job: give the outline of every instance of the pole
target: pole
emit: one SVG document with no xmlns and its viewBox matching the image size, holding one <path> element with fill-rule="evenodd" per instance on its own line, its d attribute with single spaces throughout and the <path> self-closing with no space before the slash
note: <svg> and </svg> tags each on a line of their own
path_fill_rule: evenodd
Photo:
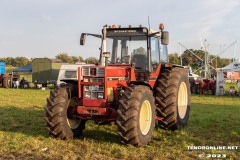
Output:
<svg viewBox="0 0 240 160">
<path fill-rule="evenodd" d="M 207 59 L 209 73 L 208 76 L 210 79 L 211 77 L 211 69 L 210 65 L 211 65 L 209 60 L 210 58 L 210 44 L 208 44 L 208 59 L 207 57 L 208 61 Z"/>
<path fill-rule="evenodd" d="M 195 56 L 202 61 L 204 60 L 202 59 L 193 52 L 188 49 L 179 42 L 178 41 L 179 45 L 180 45 L 191 53 Z"/>
<path fill-rule="evenodd" d="M 221 54 L 227 50 L 233 45 L 238 41 L 236 41 L 231 44 L 226 48 L 222 49 L 222 51 L 215 56 L 211 61 L 212 61 L 217 58 L 217 56 Z M 221 46 L 220 45 L 220 47 L 221 47 Z M 220 48 L 220 50 L 221 50 L 221 49 Z"/>
<path fill-rule="evenodd" d="M 234 45 L 234 61 L 236 61 L 236 56 L 235 58 L 236 50 L 236 42 Z"/>
<path fill-rule="evenodd" d="M 180 61 L 182 67 L 182 57 L 181 46 L 180 47 Z"/>
<path fill-rule="evenodd" d="M 206 43 L 206 39 L 204 40 L 205 44 L 204 43 L 205 47 L 205 50 L 204 48 L 205 54 L 205 61 L 204 65 L 205 67 L 204 78 L 207 78 L 207 69 L 208 71 L 207 64 L 207 54 Z"/>
</svg>

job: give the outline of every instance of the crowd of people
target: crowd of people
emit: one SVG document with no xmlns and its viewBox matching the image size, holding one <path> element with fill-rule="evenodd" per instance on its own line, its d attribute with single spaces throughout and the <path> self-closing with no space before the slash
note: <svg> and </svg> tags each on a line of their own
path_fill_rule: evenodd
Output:
<svg viewBox="0 0 240 160">
<path fill-rule="evenodd" d="M 27 80 L 26 81 L 24 77 L 23 77 L 20 82 L 17 80 L 13 81 L 13 88 L 27 88 L 25 87 L 29 88 L 30 86 L 29 87 L 29 83 Z"/>
</svg>

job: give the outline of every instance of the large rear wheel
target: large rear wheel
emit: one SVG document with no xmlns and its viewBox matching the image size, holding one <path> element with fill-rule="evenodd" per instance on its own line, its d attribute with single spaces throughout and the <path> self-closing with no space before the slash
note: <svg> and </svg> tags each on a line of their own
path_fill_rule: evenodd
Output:
<svg viewBox="0 0 240 160">
<path fill-rule="evenodd" d="M 65 85 L 56 88 L 52 91 L 50 92 L 50 96 L 47 100 L 47 106 L 45 107 L 46 115 L 45 119 L 47 123 L 47 129 L 49 130 L 49 134 L 55 138 L 64 139 L 78 138 L 81 136 L 82 132 L 85 127 L 86 120 L 82 120 L 76 117 L 76 108 L 78 103 L 78 99 L 74 93 L 71 85 Z"/>
<path fill-rule="evenodd" d="M 11 77 L 12 76 L 8 75 L 4 77 L 3 80 L 3 88 L 11 88 Z"/>
<path fill-rule="evenodd" d="M 145 86 L 133 86 L 126 88 L 125 93 L 124 91 L 123 95 L 119 101 L 119 108 L 117 111 L 117 119 L 118 133 L 123 140 L 124 144 L 140 145 L 144 145 L 148 143 L 151 139 L 153 130 L 155 125 L 155 107 L 153 94 L 149 87 Z"/>
<path fill-rule="evenodd" d="M 184 127 L 187 123 L 189 118 L 190 104 L 190 87 L 189 82 L 188 75 L 186 70 L 182 68 L 172 68 L 171 70 L 169 69 L 164 69 L 162 73 L 160 75 L 158 82 L 157 81 L 156 94 L 157 112 L 157 116 L 162 117 L 163 117 L 163 120 L 158 122 L 159 127 L 164 129 L 175 130 Z"/>
</svg>

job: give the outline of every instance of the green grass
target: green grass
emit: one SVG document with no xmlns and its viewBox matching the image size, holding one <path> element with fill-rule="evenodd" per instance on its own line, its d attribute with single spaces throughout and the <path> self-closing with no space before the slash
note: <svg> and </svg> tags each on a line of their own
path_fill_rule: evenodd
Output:
<svg viewBox="0 0 240 160">
<path fill-rule="evenodd" d="M 111 125 L 99 126 L 90 121 L 87 124 L 86 129 L 83 133 L 84 135 L 81 139 L 77 139 L 65 141 L 53 139 L 48 136 L 48 132 L 45 128 L 45 123 L 43 119 L 45 113 L 43 108 L 46 104 L 46 99 L 49 95 L 49 91 L 40 90 L 0 89 L 0 159 L 78 159 L 137 159 L 149 160 L 156 159 L 179 159 L 183 160 L 188 159 L 197 159 L 199 154 L 205 153 L 220 154 L 218 153 L 226 154 L 228 158 L 234 159 L 238 159 L 240 156 L 239 150 L 207 150 L 189 151 L 186 147 L 195 145 L 200 146 L 204 145 L 217 146 L 230 145 L 239 146 L 240 138 L 240 97 L 224 96 L 214 97 L 210 95 L 205 95 L 192 96 L 192 103 L 189 122 L 188 126 L 182 130 L 173 132 L 159 129 L 155 129 L 153 138 L 147 146 L 137 147 L 123 145 L 116 133 L 116 125 Z"/>
</svg>

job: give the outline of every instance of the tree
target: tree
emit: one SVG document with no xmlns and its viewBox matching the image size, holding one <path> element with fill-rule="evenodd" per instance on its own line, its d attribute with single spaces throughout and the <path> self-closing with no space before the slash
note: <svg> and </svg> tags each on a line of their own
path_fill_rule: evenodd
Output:
<svg viewBox="0 0 240 160">
<path fill-rule="evenodd" d="M 70 57 L 72 62 L 73 63 L 79 62 L 79 58 L 76 56 L 72 56 Z"/>
<path fill-rule="evenodd" d="M 168 55 L 169 63 L 174 64 L 180 64 L 180 58 L 177 53 L 173 53 L 175 54 L 170 54 Z"/>
<path fill-rule="evenodd" d="M 9 57 L 5 58 L 6 65 L 9 65 L 16 66 L 16 65 L 15 61 L 13 57 Z"/>
<path fill-rule="evenodd" d="M 6 58 L 0 58 L 0 62 L 6 62 Z"/>
<path fill-rule="evenodd" d="M 60 53 L 54 57 L 57 57 L 55 58 L 62 60 L 62 62 L 67 63 L 72 63 L 72 57 L 71 57 L 66 53 Z"/>
<path fill-rule="evenodd" d="M 84 62 L 84 60 L 80 55 L 79 57 L 75 56 L 70 56 L 66 53 L 60 53 L 54 57 L 63 61 L 61 62 L 68 63 L 73 63 L 80 62 Z"/>
<path fill-rule="evenodd" d="M 79 58 L 79 62 L 84 62 L 84 60 L 81 56 L 77 57 Z"/>
<path fill-rule="evenodd" d="M 94 57 L 90 57 L 85 59 L 85 63 L 90 64 L 94 64 L 98 62 L 98 59 Z"/>
<path fill-rule="evenodd" d="M 193 71 L 200 69 L 200 67 L 202 67 L 202 71 L 204 70 L 204 66 L 203 68 L 202 66 L 205 65 L 205 54 L 209 55 L 208 51 L 206 54 L 204 50 L 200 50 L 188 49 L 190 50 L 185 50 L 182 55 L 183 66 L 184 65 L 188 65 L 192 67 Z M 210 68 L 212 73 L 216 74 L 216 70 L 212 68 L 220 68 L 224 67 L 229 64 L 231 63 L 231 59 L 227 58 L 221 58 L 218 56 L 210 55 L 207 63 L 213 67 Z M 201 71 L 200 70 L 198 74 L 200 74 Z M 194 54 L 190 53 L 193 52 Z M 201 58 L 198 58 L 199 57 Z"/>
<path fill-rule="evenodd" d="M 28 58 L 24 57 L 17 57 L 13 60 L 15 61 L 15 65 L 13 65 L 17 67 L 24 66 L 30 64 L 30 62 Z"/>
<path fill-rule="evenodd" d="M 14 58 L 12 57 L 9 57 L 5 58 L 1 58 L 0 61 L 2 62 L 6 62 L 6 65 L 8 65 L 16 67 L 24 66 L 30 64 L 30 60 L 28 58 L 24 57 L 18 57 Z"/>
<path fill-rule="evenodd" d="M 146 55 L 146 51 L 145 48 L 141 47 L 140 47 L 136 49 L 133 49 L 133 55 L 136 54 L 142 54 Z"/>
<path fill-rule="evenodd" d="M 203 59 L 204 60 L 205 55 L 205 51 L 201 50 L 188 49 L 190 50 L 185 50 L 182 55 L 182 59 L 183 65 L 189 65 L 193 67 L 191 68 L 196 68 L 200 66 L 201 66 L 202 61 L 200 60 Z M 192 52 L 195 54 L 190 53 Z M 199 59 L 200 57 L 201 59 Z"/>
</svg>

